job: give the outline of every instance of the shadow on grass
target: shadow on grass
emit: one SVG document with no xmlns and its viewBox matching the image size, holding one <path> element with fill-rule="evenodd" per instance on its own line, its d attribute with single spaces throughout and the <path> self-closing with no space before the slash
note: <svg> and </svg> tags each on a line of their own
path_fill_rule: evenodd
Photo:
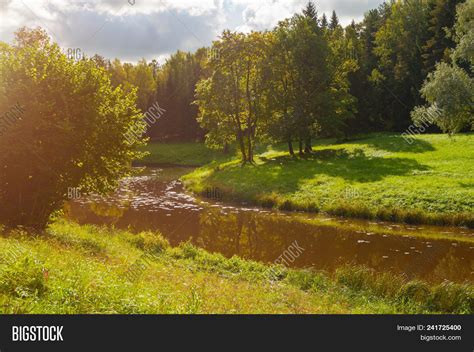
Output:
<svg viewBox="0 0 474 352">
<path fill-rule="evenodd" d="M 460 187 L 464 188 L 468 188 L 469 189 L 474 188 L 474 182 L 459 182 Z"/>
<path fill-rule="evenodd" d="M 302 157 L 281 156 L 268 161 L 261 167 L 255 167 L 255 178 L 272 179 L 279 182 L 285 182 L 289 187 L 292 183 L 295 187 L 302 179 L 311 179 L 318 175 L 325 175 L 333 177 L 340 177 L 346 180 L 354 182 L 372 182 L 381 180 L 388 176 L 398 176 L 410 174 L 414 171 L 425 171 L 430 169 L 427 166 L 420 164 L 415 160 L 406 158 L 392 158 L 370 157 L 366 156 L 363 150 L 357 149 L 351 152 L 344 149 L 324 149 Z"/>
<path fill-rule="evenodd" d="M 382 135 L 379 137 L 368 137 L 367 139 L 357 140 L 356 144 L 363 144 L 369 146 L 373 148 L 390 152 L 400 152 L 417 153 L 421 153 L 429 151 L 434 151 L 435 149 L 432 144 L 426 141 L 419 139 L 407 138 L 407 140 L 403 138 L 401 134 L 397 135 Z"/>
</svg>

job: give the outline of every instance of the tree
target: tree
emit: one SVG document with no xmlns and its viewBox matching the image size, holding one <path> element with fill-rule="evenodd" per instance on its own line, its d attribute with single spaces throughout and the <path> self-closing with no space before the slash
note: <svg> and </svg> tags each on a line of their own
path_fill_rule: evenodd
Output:
<svg viewBox="0 0 474 352">
<path fill-rule="evenodd" d="M 422 48 L 428 36 L 428 8 L 424 0 L 414 0 L 410 1 L 399 1 L 392 4 L 390 12 L 386 21 L 376 34 L 374 51 L 378 58 L 377 68 L 372 73 L 371 78 L 385 93 L 385 97 L 382 102 L 387 120 L 386 129 L 404 130 L 409 124 L 409 116 L 411 108 L 422 101 L 419 91 L 425 78 L 423 71 Z"/>
<path fill-rule="evenodd" d="M 142 155 L 135 149 L 143 143 L 140 138 L 127 143 L 126 136 L 131 130 L 140 132 L 144 130 L 140 122 L 142 117 L 135 104 L 136 91 L 125 94 L 121 88 L 113 88 L 107 74 L 103 68 L 98 68 L 94 60 L 86 59 L 76 62 L 67 58 L 56 44 L 50 42 L 49 38 L 43 30 L 22 28 L 16 33 L 14 45 L 0 44 L 0 105 L 3 109 L 18 105 L 21 109 L 14 122 L 0 133 L 0 199 L 0 223 L 12 226 L 21 225 L 39 228 L 45 227 L 51 213 L 61 208 L 69 190 L 80 188 L 81 192 L 105 192 L 114 189 L 119 179 L 131 173 L 131 162 Z"/>
<path fill-rule="evenodd" d="M 349 123 L 347 132 L 356 133 L 383 129 L 386 124 L 384 123 L 385 115 L 383 102 L 386 95 L 382 87 L 374 85 L 369 79 L 371 74 L 378 66 L 378 59 L 374 52 L 375 44 L 375 37 L 377 32 L 384 24 L 382 15 L 380 9 L 373 9 L 366 13 L 360 26 L 360 30 L 356 38 L 351 39 L 359 42 L 355 46 L 356 50 L 358 69 L 354 72 L 349 73 L 350 88 L 350 92 L 357 100 L 357 112 L 355 118 Z"/>
<path fill-rule="evenodd" d="M 456 13 L 456 6 L 463 1 L 459 0 L 433 0 L 430 4 L 429 34 L 429 38 L 423 47 L 423 61 L 425 73 L 427 74 L 435 69 L 436 64 L 440 62 L 449 60 L 449 51 L 454 48 L 455 44 L 454 40 L 447 33 L 454 25 Z"/>
<path fill-rule="evenodd" d="M 266 119 L 265 132 L 271 140 L 279 142 L 283 141 L 288 143 L 288 148 L 290 155 L 294 155 L 293 140 L 297 137 L 295 115 L 297 101 L 296 98 L 297 93 L 296 88 L 297 67 L 293 50 L 295 46 L 295 36 L 291 34 L 293 29 L 291 20 L 280 21 L 278 26 L 273 30 L 271 38 L 269 60 L 268 64 L 270 68 L 270 82 L 268 94 L 268 102 L 270 113 L 270 118 Z"/>
<path fill-rule="evenodd" d="M 324 12 L 321 20 L 321 28 L 325 30 L 328 28 L 328 23 L 326 15 L 325 16 Z"/>
<path fill-rule="evenodd" d="M 297 69 L 295 78 L 296 94 L 295 112 L 294 110 L 299 147 L 299 153 L 302 154 L 304 144 L 304 151 L 309 153 L 312 149 L 311 142 L 312 138 L 317 135 L 321 128 L 321 124 L 327 114 L 331 79 L 328 60 L 329 56 L 329 48 L 327 40 L 317 24 L 300 15 L 295 15 L 292 20 L 293 32 L 295 46 L 293 50 L 294 60 L 294 64 Z"/>
<path fill-rule="evenodd" d="M 111 80 L 115 87 L 121 85 L 125 92 L 130 92 L 135 89 L 137 90 L 137 104 L 142 112 L 146 112 L 149 107 L 154 103 L 155 88 L 156 87 L 154 66 L 148 64 L 145 59 L 140 59 L 136 65 L 128 63 L 122 63 L 116 58 L 110 65 L 108 70 L 111 75 Z"/>
<path fill-rule="evenodd" d="M 339 20 L 335 11 L 333 9 L 331 19 L 329 26 L 330 31 L 331 30 L 335 30 L 340 26 L 339 21 Z"/>
<path fill-rule="evenodd" d="M 306 8 L 303 11 L 303 15 L 310 19 L 315 20 L 317 23 L 318 21 L 318 15 L 317 10 L 315 5 L 312 1 L 308 1 Z"/>
<path fill-rule="evenodd" d="M 172 55 L 161 68 L 157 74 L 156 97 L 157 101 L 166 109 L 166 114 L 163 115 L 158 122 L 151 127 L 148 135 L 153 138 L 173 140 L 194 140 L 203 138 L 204 132 L 200 127 L 197 121 L 198 110 L 196 105 L 192 104 L 194 100 L 196 82 L 207 76 L 204 70 L 204 64 L 207 59 L 212 53 L 207 48 L 201 48 L 195 54 L 179 51 Z"/>
<path fill-rule="evenodd" d="M 264 110 L 265 105 L 266 75 L 266 63 L 268 56 L 268 42 L 266 33 L 253 32 L 247 35 L 228 31 L 224 31 L 220 39 L 213 44 L 213 50 L 219 54 L 212 57 L 209 64 L 212 73 L 210 78 L 199 81 L 196 90 L 196 103 L 199 107 L 199 113 L 198 120 L 203 128 L 209 131 L 206 137 L 206 144 L 213 146 L 235 140 L 239 146 L 243 163 L 254 163 L 254 144 L 259 125 L 266 114 Z"/>
<path fill-rule="evenodd" d="M 311 140 L 319 134 L 322 126 L 327 127 L 326 123 L 331 115 L 331 72 L 329 66 L 329 50 L 327 40 L 323 32 L 314 21 L 306 16 L 295 15 L 292 19 L 280 22 L 273 32 L 271 50 L 268 63 L 270 75 L 270 86 L 268 93 L 269 118 L 266 122 L 265 128 L 267 133 L 273 140 L 287 142 L 290 154 L 294 154 L 292 141 L 297 141 L 300 154 L 311 152 Z"/>
<path fill-rule="evenodd" d="M 327 105 L 325 119 L 321 121 L 321 135 L 326 136 L 332 136 L 347 135 L 354 130 L 354 126 L 349 125 L 353 120 L 357 111 L 356 107 L 357 99 L 351 94 L 350 89 L 351 83 L 350 76 L 359 69 L 360 43 L 356 29 L 349 25 L 345 30 L 339 26 L 335 30 L 328 33 L 330 53 L 328 62 L 330 75 L 330 94 L 326 101 Z"/>
<path fill-rule="evenodd" d="M 452 64 L 444 63 L 439 63 L 433 73 L 429 74 L 420 92 L 430 105 L 415 108 L 412 114 L 412 118 L 417 125 L 424 123 L 433 123 L 440 127 L 443 131 L 451 134 L 459 131 L 467 125 L 471 124 L 471 128 L 474 129 L 474 80 L 473 76 L 474 60 L 474 1 L 470 0 L 457 6 L 457 18 L 452 37 L 457 45 L 451 56 Z"/>
</svg>

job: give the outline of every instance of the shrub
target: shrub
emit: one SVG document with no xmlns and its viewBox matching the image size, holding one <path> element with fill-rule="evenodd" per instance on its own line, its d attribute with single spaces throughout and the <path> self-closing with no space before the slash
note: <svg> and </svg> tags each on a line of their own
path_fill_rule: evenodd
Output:
<svg viewBox="0 0 474 352">
<path fill-rule="evenodd" d="M 121 88 L 113 88 L 107 73 L 97 67 L 93 60 L 87 59 L 76 62 L 67 58 L 58 45 L 51 43 L 47 33 L 40 29 L 30 30 L 24 28 L 17 31 L 14 45 L 1 45 L 0 56 L 0 107 L 15 108 L 15 118 L 0 133 L 0 217 L 0 222 L 9 226 L 23 225 L 36 228 L 44 228 L 53 211 L 60 209 L 70 190 L 79 188 L 82 193 L 93 192 L 100 193 L 113 190 L 119 179 L 130 174 L 131 161 L 142 155 L 135 147 L 142 145 L 142 139 L 128 139 L 131 130 L 139 136 L 143 128 L 141 121 L 142 116 L 135 105 L 136 95 L 135 90 L 126 95 Z M 2 115 L 11 111 L 0 111 Z"/>
</svg>

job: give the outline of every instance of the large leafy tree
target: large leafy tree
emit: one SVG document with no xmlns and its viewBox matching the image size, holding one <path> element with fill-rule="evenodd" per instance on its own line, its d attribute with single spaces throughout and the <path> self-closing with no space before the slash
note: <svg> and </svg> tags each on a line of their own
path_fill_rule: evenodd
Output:
<svg viewBox="0 0 474 352">
<path fill-rule="evenodd" d="M 270 139 L 278 142 L 283 141 L 288 143 L 289 154 L 294 155 L 293 142 L 297 137 L 297 128 L 295 118 L 297 99 L 297 89 L 296 84 L 297 72 L 297 68 L 293 49 L 295 48 L 295 37 L 292 33 L 292 24 L 290 20 L 286 20 L 281 22 L 272 32 L 270 53 L 269 57 L 270 77 L 270 83 L 268 93 L 268 105 L 270 111 L 269 118 L 265 120 L 265 133 Z"/>
<path fill-rule="evenodd" d="M 268 42 L 266 33 L 253 32 L 247 35 L 225 31 L 219 40 L 214 42 L 212 50 L 217 54 L 212 56 L 208 66 L 212 73 L 209 78 L 199 82 L 196 89 L 196 103 L 199 107 L 199 115 L 198 119 L 202 127 L 210 132 L 206 135 L 206 142 L 213 146 L 231 141 L 236 141 L 241 153 L 243 163 L 253 163 L 255 141 L 259 126 L 265 117 L 266 96 L 265 92 L 268 84 L 267 75 Z"/>
<path fill-rule="evenodd" d="M 312 148 L 311 143 L 312 138 L 318 135 L 328 114 L 330 107 L 329 103 L 331 99 L 330 92 L 331 78 L 331 73 L 329 65 L 330 51 L 328 43 L 323 31 L 319 28 L 318 23 L 304 16 L 295 15 L 292 20 L 294 43 L 293 53 L 296 70 L 295 84 L 296 90 L 296 99 L 294 115 L 296 128 L 296 135 L 298 138 L 300 155 L 303 151 L 310 152 Z"/>
<path fill-rule="evenodd" d="M 359 69 L 359 60 L 361 49 L 361 44 L 358 35 L 357 30 L 354 26 L 350 25 L 345 30 L 339 26 L 328 33 L 330 50 L 329 65 L 331 77 L 329 106 L 326 118 L 321 124 L 323 128 L 322 134 L 326 136 L 348 135 L 350 132 L 355 131 L 354 125 L 358 124 L 355 120 L 355 114 L 357 111 L 357 100 L 350 92 L 351 82 L 350 77 Z"/>
<path fill-rule="evenodd" d="M 131 173 L 131 161 L 141 156 L 135 149 L 142 144 L 140 138 L 128 142 L 125 137 L 131 130 L 140 131 L 143 127 L 140 122 L 142 117 L 137 108 L 135 90 L 126 95 L 121 88 L 113 88 L 106 72 L 92 60 L 86 59 L 76 62 L 69 60 L 41 29 L 32 30 L 23 28 L 18 31 L 12 45 L 1 43 L 0 48 L 0 105 L 2 114 L 13 106 L 21 106 L 21 111 L 0 136 L 0 223 L 8 225 L 21 225 L 41 228 L 45 226 L 51 213 L 61 208 L 70 188 L 80 187 L 80 192 L 105 192 L 113 189 L 120 178 Z"/>
<path fill-rule="evenodd" d="M 416 124 L 433 122 L 445 132 L 452 133 L 458 132 L 469 123 L 474 130 L 474 80 L 473 76 L 474 70 L 474 0 L 468 0 L 467 2 L 458 6 L 456 23 L 452 36 L 457 45 L 451 56 L 452 65 L 444 62 L 437 65 L 435 71 L 429 75 L 421 90 L 423 97 L 428 101 L 429 105 L 416 108 L 412 113 L 412 117 Z"/>
<path fill-rule="evenodd" d="M 269 111 L 269 117 L 266 121 L 266 131 L 274 140 L 287 142 L 290 154 L 294 154 L 293 145 L 294 141 L 298 142 L 299 154 L 311 152 L 311 141 L 314 137 L 340 132 L 350 99 L 348 92 L 347 67 L 345 60 L 345 47 L 344 32 L 342 28 L 338 28 L 339 33 L 342 37 L 339 44 L 333 47 L 327 43 L 331 35 L 324 28 L 320 28 L 314 19 L 307 16 L 295 15 L 292 19 L 283 21 L 273 30 L 271 50 L 268 63 L 270 70 L 270 85 L 268 103 Z"/>
</svg>

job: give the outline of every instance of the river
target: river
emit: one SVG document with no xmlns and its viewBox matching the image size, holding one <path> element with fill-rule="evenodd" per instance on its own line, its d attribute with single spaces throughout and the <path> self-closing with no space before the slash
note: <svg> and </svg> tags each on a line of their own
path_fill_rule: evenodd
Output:
<svg viewBox="0 0 474 352">
<path fill-rule="evenodd" d="M 474 243 L 462 240 L 474 238 L 473 229 L 407 225 L 381 222 L 346 219 L 306 213 L 291 213 L 251 207 L 244 204 L 223 204 L 217 200 L 201 199 L 186 193 L 179 177 L 193 170 L 185 167 L 168 167 L 164 168 L 148 168 L 140 175 L 123 180 L 117 192 L 109 196 L 85 196 L 69 203 L 66 207 L 66 213 L 69 218 L 82 224 L 104 224 L 134 231 L 159 231 L 173 245 L 188 241 L 211 252 L 218 252 L 228 257 L 235 255 L 267 263 L 274 262 L 295 242 L 300 249 L 297 256 L 292 256 L 286 263 L 294 267 L 322 269 L 331 271 L 342 265 L 364 265 L 381 272 L 389 271 L 405 275 L 410 279 L 417 278 L 432 282 L 447 280 L 457 282 L 474 282 Z M 218 189 L 208 193 L 218 199 Z M 430 237 L 419 237 L 423 232 L 436 235 Z M 444 238 L 436 238 L 437 234 Z"/>
</svg>

